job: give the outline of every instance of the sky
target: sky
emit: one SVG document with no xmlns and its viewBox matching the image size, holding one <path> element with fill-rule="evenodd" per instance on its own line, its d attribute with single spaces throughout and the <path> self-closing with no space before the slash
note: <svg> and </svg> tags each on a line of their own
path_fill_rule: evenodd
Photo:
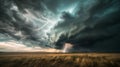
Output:
<svg viewBox="0 0 120 67">
<path fill-rule="evenodd" d="M 0 0 L 0 52 L 51 52 L 120 52 L 120 18 L 119 20 L 120 14 L 120 1 L 118 0 Z"/>
</svg>

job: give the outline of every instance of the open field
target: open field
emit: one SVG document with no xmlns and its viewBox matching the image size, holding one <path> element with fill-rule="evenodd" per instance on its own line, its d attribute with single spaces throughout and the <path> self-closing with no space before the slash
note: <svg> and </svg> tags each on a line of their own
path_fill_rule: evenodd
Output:
<svg viewBox="0 0 120 67">
<path fill-rule="evenodd" d="M 114 53 L 69 53 L 65 54 L 61 53 L 0 53 L 0 67 L 120 67 L 120 54 L 118 53 L 114 54 L 116 53 L 112 54 Z"/>
</svg>

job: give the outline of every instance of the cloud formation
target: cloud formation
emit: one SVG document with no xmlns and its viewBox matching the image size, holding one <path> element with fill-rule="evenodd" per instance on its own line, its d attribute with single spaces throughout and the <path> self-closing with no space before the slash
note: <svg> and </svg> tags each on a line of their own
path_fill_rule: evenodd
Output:
<svg viewBox="0 0 120 67">
<path fill-rule="evenodd" d="M 62 52 L 62 50 L 59 50 L 51 48 L 42 48 L 38 46 L 34 47 L 29 46 L 31 47 L 29 47 L 21 43 L 18 43 L 14 41 L 9 41 L 11 42 L 0 42 L 0 52 Z"/>
<path fill-rule="evenodd" d="M 0 43 L 2 43 L 2 47 L 6 47 L 6 50 L 5 49 L 2 51 L 9 51 L 7 47 L 11 44 L 5 43 L 10 41 L 13 40 L 16 42 L 19 42 L 23 44 L 23 47 L 19 46 L 20 48 L 24 48 L 29 50 L 28 47 L 30 47 L 30 50 L 37 50 L 31 47 L 35 47 L 56 49 L 63 49 L 65 43 L 69 43 L 73 45 L 71 50 L 69 51 L 88 52 L 94 51 L 111 52 L 120 52 L 120 48 L 119 44 L 120 44 L 119 40 L 120 34 L 120 23 L 119 25 L 120 19 L 119 20 L 120 14 L 120 1 L 118 0 L 91 0 L 42 0 L 0 0 Z M 17 49 L 16 45 L 14 45 L 16 47 L 13 49 Z M 12 45 L 11 45 L 12 48 L 14 46 Z"/>
</svg>

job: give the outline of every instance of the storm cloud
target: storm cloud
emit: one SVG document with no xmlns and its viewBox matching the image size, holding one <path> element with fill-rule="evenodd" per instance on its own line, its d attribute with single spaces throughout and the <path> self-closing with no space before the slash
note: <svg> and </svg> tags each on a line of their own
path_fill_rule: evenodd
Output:
<svg viewBox="0 0 120 67">
<path fill-rule="evenodd" d="M 119 20 L 120 14 L 120 1 L 118 0 L 69 0 L 0 0 L 0 42 L 8 42 L 12 40 L 19 42 L 25 45 L 26 46 L 33 47 L 38 46 L 41 48 L 48 48 L 46 47 L 57 49 L 63 49 L 65 44 L 67 43 L 72 44 L 72 49 L 69 51 L 86 52 L 113 52 L 120 52 L 120 45 L 119 47 L 120 41 L 120 22 L 120 18 Z"/>
</svg>

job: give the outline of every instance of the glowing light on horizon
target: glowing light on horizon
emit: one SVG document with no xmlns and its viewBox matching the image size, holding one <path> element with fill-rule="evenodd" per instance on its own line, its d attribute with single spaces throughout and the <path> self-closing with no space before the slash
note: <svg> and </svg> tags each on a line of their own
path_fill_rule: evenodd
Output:
<svg viewBox="0 0 120 67">
<path fill-rule="evenodd" d="M 65 43 L 63 48 L 62 52 L 67 53 L 65 52 L 69 52 L 70 48 L 71 50 L 73 46 L 71 43 Z"/>
<path fill-rule="evenodd" d="M 44 48 L 37 46 L 33 47 L 29 47 L 21 43 L 19 43 L 15 41 L 10 41 L 8 42 L 0 42 L 0 48 L 1 50 L 0 51 L 7 52 L 61 52 L 61 50 L 59 50 L 52 48 Z"/>
</svg>

